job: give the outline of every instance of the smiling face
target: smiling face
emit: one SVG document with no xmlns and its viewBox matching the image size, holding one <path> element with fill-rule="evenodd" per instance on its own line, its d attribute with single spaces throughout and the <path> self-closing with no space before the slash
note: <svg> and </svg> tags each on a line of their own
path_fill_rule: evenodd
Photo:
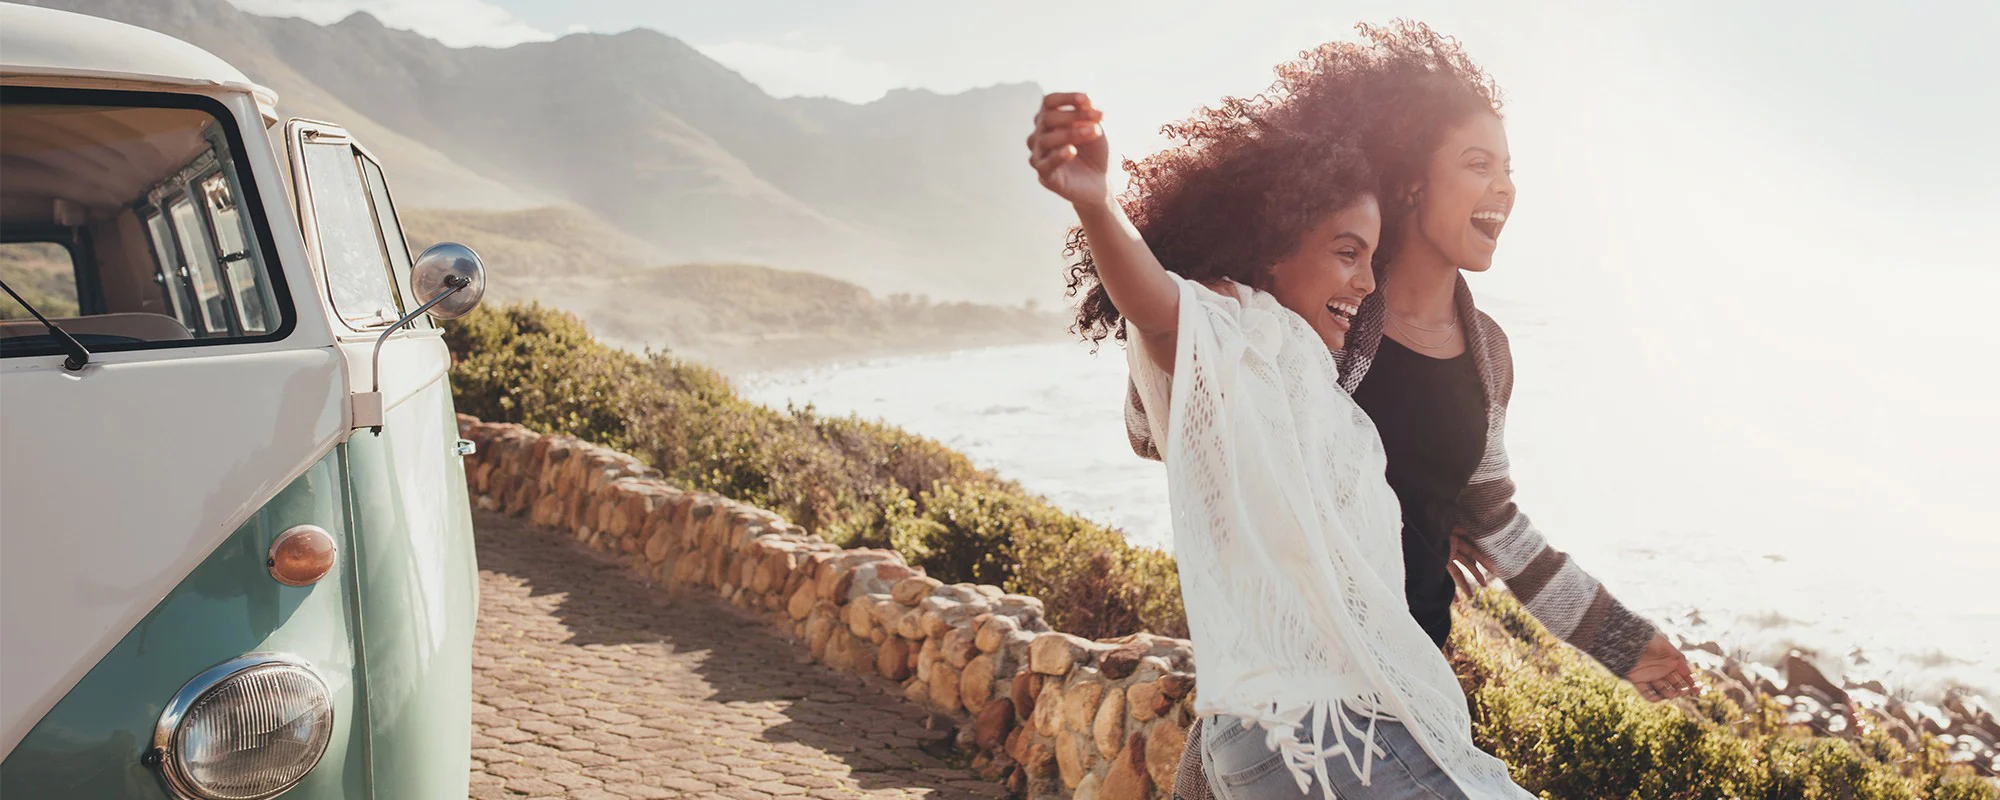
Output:
<svg viewBox="0 0 2000 800">
<path fill-rule="evenodd" d="M 1433 152 L 1420 193 L 1408 246 L 1431 248 L 1448 263 L 1464 270 L 1483 271 L 1490 267 L 1499 236 L 1512 210 L 1516 192 L 1511 177 L 1510 153 L 1503 124 L 1497 116 L 1480 113 L 1448 133 L 1442 146 Z"/>
<path fill-rule="evenodd" d="M 1380 209 L 1373 195 L 1365 195 L 1359 202 L 1332 214 L 1305 234 L 1297 248 L 1274 265 L 1270 278 L 1272 295 L 1287 308 L 1303 317 L 1331 351 L 1341 349 L 1361 302 L 1376 287 L 1370 263 L 1375 244 L 1379 240 L 1381 221 Z"/>
</svg>

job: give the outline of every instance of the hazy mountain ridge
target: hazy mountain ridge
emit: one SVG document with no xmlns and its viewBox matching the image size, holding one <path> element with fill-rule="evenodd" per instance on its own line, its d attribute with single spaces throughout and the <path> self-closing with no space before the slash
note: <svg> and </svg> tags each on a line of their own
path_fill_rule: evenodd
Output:
<svg viewBox="0 0 2000 800">
<path fill-rule="evenodd" d="M 640 29 L 614 35 L 578 34 L 503 48 L 453 48 L 358 13 L 332 25 L 248 14 L 221 0 L 30 0 L 153 28 L 212 50 L 280 93 L 282 111 L 346 124 L 385 164 L 405 208 L 518 208 L 570 204 L 650 243 L 665 261 L 740 261 L 821 272 L 883 291 L 1014 301 L 1056 297 L 1063 211 L 1026 178 L 1018 150 L 1040 89 L 1026 84 L 1001 85 L 952 95 L 901 89 L 869 104 L 773 96 L 669 34 Z"/>
</svg>

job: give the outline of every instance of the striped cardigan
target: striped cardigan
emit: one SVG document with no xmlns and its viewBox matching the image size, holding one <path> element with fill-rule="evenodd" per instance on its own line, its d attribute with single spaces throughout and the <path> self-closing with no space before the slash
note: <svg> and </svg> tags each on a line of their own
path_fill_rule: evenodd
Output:
<svg viewBox="0 0 2000 800">
<path fill-rule="evenodd" d="M 1469 288 L 1461 276 L 1454 291 L 1457 311 L 1485 389 L 1488 411 L 1487 442 L 1483 456 L 1460 497 L 1459 527 L 1530 613 L 1561 640 L 1580 649 L 1621 677 L 1631 670 L 1656 630 L 1652 624 L 1631 612 L 1565 553 L 1552 548 L 1512 499 L 1515 492 L 1503 443 L 1506 411 L 1513 385 L 1512 359 L 1507 337 L 1495 321 L 1475 307 Z M 1343 388 L 1352 393 L 1365 378 L 1383 336 L 1386 294 L 1379 289 L 1364 300 L 1343 350 L 1334 353 Z M 1210 796 L 1201 769 L 1199 750 L 1201 727 L 1199 720 L 1190 731 L 1174 794 L 1182 800 L 1207 800 Z M 1161 459 L 1135 388 L 1128 383 L 1126 414 L 1127 435 L 1136 454 L 1156 461 Z"/>
</svg>

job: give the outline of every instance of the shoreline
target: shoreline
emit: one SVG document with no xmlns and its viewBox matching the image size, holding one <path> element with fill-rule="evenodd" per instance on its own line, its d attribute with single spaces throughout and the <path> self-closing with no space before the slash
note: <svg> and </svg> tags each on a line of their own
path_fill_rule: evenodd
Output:
<svg viewBox="0 0 2000 800">
<path fill-rule="evenodd" d="M 608 336 L 601 337 L 610 345 L 640 355 L 650 346 L 674 356 L 710 367 L 734 382 L 766 375 L 842 368 L 888 359 L 943 355 L 956 352 L 994 348 L 1053 344 L 1078 340 L 1066 331 L 1041 335 L 1024 335 L 1017 331 L 992 330 L 959 332 L 934 336 L 914 337 L 771 336 L 767 335 L 732 337 L 675 346 Z"/>
<path fill-rule="evenodd" d="M 858 366 L 881 360 L 950 354 L 958 352 L 1073 342 L 1083 347 L 1082 340 L 1064 328 L 1066 318 L 1048 315 L 1049 326 L 995 326 L 991 328 L 930 328 L 916 325 L 906 330 L 873 330 L 867 333 L 844 330 L 809 330 L 805 332 L 757 332 L 753 334 L 718 334 L 679 344 L 642 336 L 624 336 L 596 324 L 589 324 L 599 341 L 632 354 L 644 354 L 648 348 L 713 369 L 734 382 L 758 376 Z M 588 321 L 588 314 L 577 314 Z"/>
<path fill-rule="evenodd" d="M 1776 666 L 1726 655 L 1714 641 L 1691 642 L 1676 634 L 1670 634 L 1698 674 L 1705 675 L 1717 690 L 1752 716 L 1763 700 L 1773 703 L 1785 724 L 1806 727 L 1816 734 L 1854 741 L 1879 730 L 1914 752 L 1925 733 L 1945 746 L 1948 763 L 1966 764 L 1988 780 L 2000 777 L 2000 718 L 1989 699 L 1962 686 L 1945 689 L 1939 703 L 1927 702 L 1884 686 L 1880 681 L 1830 680 L 1803 651 L 1793 650 Z"/>
</svg>

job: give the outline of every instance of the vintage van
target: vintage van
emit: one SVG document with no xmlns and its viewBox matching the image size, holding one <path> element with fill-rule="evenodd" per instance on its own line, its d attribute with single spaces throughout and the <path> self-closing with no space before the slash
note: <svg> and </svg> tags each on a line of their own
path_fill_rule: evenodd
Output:
<svg viewBox="0 0 2000 800">
<path fill-rule="evenodd" d="M 471 641 L 477 590 L 472 531 L 447 371 L 450 357 L 435 320 L 469 312 L 485 288 L 480 262 L 466 247 L 442 244 L 411 259 L 380 164 L 338 125 L 277 118 L 274 95 L 211 53 L 156 32 L 82 15 L 0 4 L 0 280 L 0 565 L 0 796 L 12 798 L 462 798 L 467 796 Z"/>
</svg>

